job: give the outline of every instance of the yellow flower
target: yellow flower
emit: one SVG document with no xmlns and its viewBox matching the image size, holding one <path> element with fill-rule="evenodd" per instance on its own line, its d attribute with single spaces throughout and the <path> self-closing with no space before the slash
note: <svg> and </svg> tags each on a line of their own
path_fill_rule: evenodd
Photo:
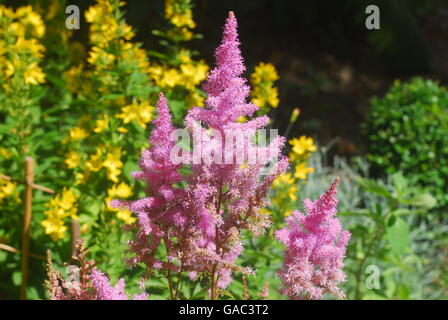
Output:
<svg viewBox="0 0 448 320">
<path fill-rule="evenodd" d="M 91 23 L 95 22 L 100 19 L 101 16 L 103 12 L 103 8 L 101 6 L 95 5 L 95 6 L 88 7 L 90 8 L 85 12 L 85 17 L 87 22 Z"/>
<path fill-rule="evenodd" d="M 252 94 L 252 102 L 261 108 L 265 108 L 267 104 L 274 108 L 278 107 L 280 101 L 278 97 L 278 89 L 274 87 L 268 86 L 256 86 L 252 91 L 251 96 Z"/>
<path fill-rule="evenodd" d="M 102 65 L 106 66 L 112 64 L 115 60 L 116 57 L 114 55 L 107 52 L 101 48 L 94 46 L 89 53 L 89 57 L 87 58 L 87 62 L 92 65 Z"/>
<path fill-rule="evenodd" d="M 57 241 L 64 238 L 68 228 L 65 226 L 63 220 L 55 218 L 56 217 L 52 217 L 46 219 L 41 222 L 41 224 L 45 229 L 45 234 L 49 235 L 53 241 Z"/>
<path fill-rule="evenodd" d="M 179 14 L 173 15 L 170 20 L 175 26 L 180 27 L 186 26 L 190 28 L 194 28 L 195 27 L 195 23 L 192 18 L 192 14 L 191 10 L 188 10 L 181 14 Z"/>
<path fill-rule="evenodd" d="M 132 214 L 129 210 L 123 209 L 121 209 L 117 211 L 117 217 L 122 220 L 127 224 L 132 224 L 136 222 L 137 221 L 136 217 L 132 216 Z"/>
<path fill-rule="evenodd" d="M 45 33 L 45 26 L 42 19 L 39 14 L 36 13 L 32 11 L 32 8 L 28 13 L 26 17 L 24 17 L 21 21 L 25 24 L 29 24 L 32 26 L 31 30 L 33 34 L 34 35 L 39 38 L 41 38 Z"/>
<path fill-rule="evenodd" d="M 314 168 L 310 167 L 307 168 L 306 165 L 307 165 L 306 162 L 303 162 L 295 166 L 295 170 L 294 177 L 301 180 L 305 180 L 307 178 L 307 174 L 310 173 L 314 172 Z"/>
<path fill-rule="evenodd" d="M 81 140 L 87 137 L 88 136 L 87 132 L 83 129 L 78 127 L 75 127 L 71 129 L 70 128 L 69 135 L 72 140 Z"/>
<path fill-rule="evenodd" d="M 291 162 L 295 162 L 298 158 L 298 156 L 304 156 L 305 158 L 310 155 L 308 154 L 314 152 L 317 150 L 317 149 L 312 138 L 310 137 L 302 136 L 298 139 L 294 138 L 288 142 L 292 145 L 292 151 L 289 155 Z"/>
<path fill-rule="evenodd" d="M 16 65 L 17 67 L 20 63 L 20 60 L 13 59 L 11 63 L 11 61 L 6 61 L 5 70 L 3 71 L 6 78 L 10 77 L 15 73 Z"/>
<path fill-rule="evenodd" d="M 53 241 L 56 241 L 63 238 L 68 228 L 64 224 L 64 219 L 68 217 L 76 218 L 77 208 L 76 202 L 77 198 L 71 190 L 64 188 L 61 194 L 57 194 L 54 198 L 51 199 L 50 203 L 45 205 L 50 208 L 44 212 L 47 218 L 40 223 L 45 229 L 45 233 L 51 237 Z"/>
<path fill-rule="evenodd" d="M 24 37 L 26 29 L 24 25 L 18 22 L 13 22 L 9 24 L 8 27 L 7 31 L 12 34 L 17 36 L 18 37 Z"/>
<path fill-rule="evenodd" d="M 77 199 L 73 192 L 71 190 L 64 188 L 62 194 L 62 196 L 59 201 L 59 205 L 60 205 L 62 209 L 68 211 L 73 209 Z M 77 212 L 70 211 L 70 215 L 72 216 Z"/>
<path fill-rule="evenodd" d="M 188 50 L 184 49 L 180 49 L 180 50 L 178 54 L 179 59 L 181 63 L 186 64 L 186 63 L 190 63 L 192 62 L 191 58 L 190 53 Z"/>
<path fill-rule="evenodd" d="M 19 37 L 16 43 L 12 48 L 19 53 L 28 52 L 37 58 L 41 58 L 43 56 L 42 52 L 46 49 L 35 39 L 30 39 L 28 40 L 22 37 Z"/>
<path fill-rule="evenodd" d="M 124 182 L 121 182 L 121 183 L 117 185 L 113 185 L 112 187 L 108 189 L 108 196 L 114 198 L 112 197 L 126 198 L 131 196 L 132 195 L 132 191 L 131 187 Z"/>
<path fill-rule="evenodd" d="M 84 172 L 76 172 L 75 175 L 75 185 L 85 184 L 88 180 L 90 176 L 91 172 L 89 169 L 85 169 Z"/>
<path fill-rule="evenodd" d="M 120 168 L 124 166 L 120 159 L 121 153 L 121 148 L 117 148 L 111 153 L 107 153 L 106 158 L 107 159 L 103 162 L 103 166 L 107 169 L 107 173 L 108 179 L 116 183 L 118 182 L 118 177 L 121 173 L 121 172 Z"/>
<path fill-rule="evenodd" d="M 109 118 L 107 114 L 104 114 L 102 119 L 100 119 L 96 120 L 96 126 L 93 131 L 97 133 L 99 133 L 107 129 L 108 127 L 108 122 Z"/>
<path fill-rule="evenodd" d="M 247 120 L 247 118 L 243 116 L 238 117 L 236 120 L 238 123 L 245 123 Z"/>
<path fill-rule="evenodd" d="M 262 82 L 273 82 L 279 79 L 279 78 L 278 74 L 274 65 L 270 63 L 265 63 L 261 62 L 258 66 L 255 67 L 255 70 L 253 74 L 252 72 L 251 78 L 251 82 L 254 84 L 258 84 Z"/>
<path fill-rule="evenodd" d="M 272 88 L 269 92 L 268 96 L 267 101 L 273 108 L 277 108 L 279 104 L 278 92 L 278 88 Z"/>
<path fill-rule="evenodd" d="M 126 198 L 132 196 L 132 189 L 126 183 L 122 182 L 121 184 L 115 185 L 108 189 L 108 195 L 105 199 L 106 206 L 108 210 L 112 211 L 117 213 L 117 217 L 125 222 L 125 223 L 130 224 L 134 223 L 138 219 L 134 218 L 129 210 L 122 208 L 118 209 L 110 207 L 110 201 L 116 197 L 121 198 Z"/>
<path fill-rule="evenodd" d="M 146 128 L 146 124 L 152 120 L 154 107 L 149 105 L 148 101 L 143 101 L 140 103 L 134 102 L 130 105 L 121 108 L 121 113 L 115 116 L 117 118 L 122 119 L 125 124 L 129 123 L 130 121 L 134 121 L 143 128 Z"/>
<path fill-rule="evenodd" d="M 67 83 L 67 88 L 73 93 L 77 93 L 82 87 L 82 80 L 83 66 L 81 63 L 80 65 L 71 67 L 71 68 L 67 70 L 64 74 L 64 79 Z"/>
<path fill-rule="evenodd" d="M 2 200 L 12 195 L 13 195 L 14 191 L 16 190 L 17 184 L 13 182 L 0 179 L 0 204 Z"/>
<path fill-rule="evenodd" d="M 289 187 L 287 191 L 289 199 L 294 202 L 297 200 L 297 194 L 298 190 L 297 185 L 294 184 Z"/>
<path fill-rule="evenodd" d="M 251 76 L 251 81 L 253 88 L 251 94 L 252 98 L 252 102 L 262 109 L 266 112 L 269 111 L 269 107 L 277 108 L 279 104 L 278 89 L 274 86 L 274 82 L 279 79 L 279 77 L 275 68 L 272 64 L 268 63 L 260 63 L 255 69 Z"/>
<path fill-rule="evenodd" d="M 35 62 L 31 64 L 30 64 L 24 74 L 25 82 L 25 83 L 30 84 L 36 85 L 36 84 L 45 82 L 45 74 L 43 73 L 41 68 Z"/>
<path fill-rule="evenodd" d="M 100 170 L 101 169 L 103 165 L 103 161 L 102 156 L 103 153 L 101 148 L 100 147 L 97 151 L 97 153 L 95 154 L 90 155 L 89 159 L 86 163 L 86 168 L 87 168 L 92 171 L 96 172 Z"/>
<path fill-rule="evenodd" d="M 271 212 L 266 208 L 262 208 L 261 210 L 260 208 L 260 213 L 266 215 L 270 215 L 273 213 Z"/>
<path fill-rule="evenodd" d="M 81 155 L 73 151 L 70 151 L 67 155 L 65 162 L 70 169 L 74 168 L 78 166 L 81 160 Z"/>
<path fill-rule="evenodd" d="M 163 76 L 161 82 L 161 86 L 164 87 L 170 87 L 172 88 L 178 84 L 181 78 L 181 76 L 176 69 L 169 69 L 163 73 Z"/>
<path fill-rule="evenodd" d="M 14 11 L 8 8 L 3 5 L 0 5 L 0 17 L 3 16 L 5 16 L 9 18 L 10 19 L 14 19 L 15 17 Z"/>
<path fill-rule="evenodd" d="M 197 92 L 195 91 L 191 91 L 187 97 L 186 100 L 188 106 L 191 107 L 203 107 L 205 98 Z"/>
<path fill-rule="evenodd" d="M 7 148 L 1 147 L 0 148 L 0 156 L 4 158 L 5 159 L 9 159 L 11 156 L 11 152 L 6 149 Z"/>
<path fill-rule="evenodd" d="M 296 180 L 293 178 L 291 173 L 285 173 L 280 175 L 273 181 L 272 188 L 277 189 L 276 198 L 272 199 L 273 203 L 277 205 L 277 206 L 281 206 L 285 200 L 286 195 L 289 199 L 289 200 L 293 202 L 297 200 L 297 192 L 298 190 Z"/>
<path fill-rule="evenodd" d="M 293 185 L 295 182 L 294 178 L 292 177 L 291 173 L 284 173 L 275 178 L 272 184 L 273 188 L 277 188 L 284 185 Z"/>
<path fill-rule="evenodd" d="M 195 64 L 191 63 L 187 64 L 180 64 L 180 68 L 182 75 L 182 79 L 181 84 L 189 90 L 194 90 L 195 86 L 205 79 L 209 68 L 206 64 L 201 61 L 195 65 Z"/>
<path fill-rule="evenodd" d="M 187 7 L 180 5 L 174 0 L 166 0 L 165 5 L 165 17 L 171 21 L 171 23 L 177 27 L 182 27 L 186 26 L 190 28 L 195 28 L 195 23 L 192 17 L 192 10 Z"/>
</svg>

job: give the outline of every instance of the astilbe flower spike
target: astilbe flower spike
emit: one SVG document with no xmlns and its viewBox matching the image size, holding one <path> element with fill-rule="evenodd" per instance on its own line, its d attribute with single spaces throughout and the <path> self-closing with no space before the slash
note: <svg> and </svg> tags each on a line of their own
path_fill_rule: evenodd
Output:
<svg viewBox="0 0 448 320">
<path fill-rule="evenodd" d="M 178 172 L 182 164 L 175 164 L 171 161 L 170 153 L 175 143 L 169 138 L 174 129 L 168 105 L 164 95 L 160 93 L 157 105 L 158 117 L 153 121 L 154 127 L 149 140 L 150 148 L 143 151 L 139 163 L 141 171 L 132 173 L 134 178 L 145 181 L 149 187 L 146 189 L 147 197 L 133 201 L 121 201 L 115 200 L 111 201 L 111 206 L 119 208 L 126 208 L 137 214 L 138 220 L 138 225 L 130 226 L 137 230 L 136 239 L 129 242 L 130 250 L 134 255 L 130 262 L 134 265 L 141 261 L 147 266 L 148 270 L 159 269 L 174 271 L 180 270 L 181 260 L 189 256 L 190 246 L 188 237 L 194 237 L 192 213 L 185 210 L 182 202 L 186 195 L 185 190 L 181 188 L 176 188 L 172 186 L 184 179 Z M 155 257 L 158 248 L 163 245 L 167 248 L 167 261 L 161 261 Z"/>
<path fill-rule="evenodd" d="M 240 124 L 236 119 L 252 116 L 259 107 L 246 101 L 249 95 L 250 88 L 241 76 L 245 69 L 239 46 L 237 27 L 237 20 L 231 11 L 226 21 L 222 42 L 215 52 L 216 66 L 209 74 L 203 87 L 207 95 L 206 108 L 191 108 L 185 120 L 185 126 L 197 137 L 194 148 L 199 148 L 205 163 L 191 165 L 193 173 L 187 189 L 193 209 L 199 213 L 200 222 L 198 226 L 203 235 L 197 245 L 204 250 L 199 251 L 198 261 L 203 267 L 202 272 L 209 273 L 213 284 L 215 278 L 218 287 L 225 288 L 230 284 L 232 271 L 252 272 L 251 270 L 238 267 L 234 262 L 243 250 L 240 231 L 244 229 L 251 231 L 254 236 L 260 235 L 270 224 L 270 219 L 260 211 L 267 204 L 266 196 L 273 179 L 287 168 L 288 162 L 286 158 L 281 158 L 268 176 L 263 177 L 263 168 L 273 160 L 279 158 L 284 142 L 284 137 L 277 137 L 266 147 L 255 146 L 251 142 L 256 134 L 256 130 L 265 127 L 270 119 L 266 116 L 257 117 Z M 208 161 L 211 154 L 216 151 L 218 161 Z M 243 155 L 245 161 L 243 165 L 236 160 L 239 155 Z M 216 136 L 209 134 L 210 128 L 220 134 Z M 232 136 L 233 134 L 241 143 L 234 143 Z M 255 154 L 259 156 L 249 162 L 249 157 Z"/>
<path fill-rule="evenodd" d="M 338 202 L 336 195 L 339 178 L 336 178 L 328 191 L 315 201 L 307 199 L 303 202 L 307 215 L 294 211 L 291 216 L 286 218 L 286 227 L 275 232 L 276 238 L 285 245 L 286 249 L 284 255 L 284 267 L 279 273 L 284 286 L 281 292 L 292 299 L 321 299 L 326 292 L 332 294 L 339 298 L 346 298 L 338 286 L 346 278 L 342 269 L 347 244 L 350 238 L 350 233 L 342 229 L 339 219 L 334 217 L 336 215 Z"/>
<path fill-rule="evenodd" d="M 256 236 L 261 234 L 270 223 L 269 217 L 261 210 L 267 203 L 266 197 L 271 183 L 280 174 L 287 169 L 288 159 L 280 156 L 284 141 L 283 137 L 274 138 L 269 145 L 264 147 L 257 146 L 252 143 L 257 129 L 265 127 L 270 119 L 266 115 L 241 123 L 236 120 L 241 117 L 250 117 L 259 107 L 246 102 L 250 89 L 241 75 L 245 69 L 239 48 L 236 19 L 232 11 L 226 21 L 222 42 L 216 51 L 216 67 L 209 73 L 204 89 L 208 96 L 205 108 L 191 108 L 185 119 L 185 125 L 194 138 L 193 150 L 189 156 L 191 174 L 184 177 L 178 173 L 182 164 L 174 164 L 170 156 L 174 143 L 170 138 L 173 128 L 166 100 L 161 93 L 157 106 L 158 114 L 150 139 L 150 149 L 143 152 L 140 164 L 141 171 L 134 174 L 135 178 L 148 182 L 147 197 L 134 201 L 112 201 L 111 206 L 130 208 L 138 217 L 138 223 L 133 226 L 137 231 L 136 239 L 130 242 L 131 251 L 135 254 L 131 262 L 144 262 L 150 271 L 158 269 L 170 277 L 170 272 L 189 272 L 192 279 L 201 273 L 211 277 L 211 299 L 218 296 L 217 288 L 225 288 L 230 284 L 232 272 L 251 273 L 251 269 L 237 266 L 235 261 L 242 252 L 241 229 L 249 230 Z M 241 143 L 226 145 L 226 137 L 236 133 L 245 135 Z M 235 159 L 242 154 L 248 159 L 250 155 L 257 154 L 256 161 L 240 163 Z M 166 250 L 166 260 L 162 261 L 156 258 L 157 251 L 163 244 Z M 275 163 L 267 175 L 263 176 L 265 166 Z M 175 187 L 180 182 L 186 184 L 185 188 Z M 193 161 L 199 153 L 201 162 Z M 218 135 L 210 134 L 211 130 L 217 131 Z"/>
<path fill-rule="evenodd" d="M 83 247 L 83 243 L 81 240 L 76 243 L 78 254 L 72 258 L 79 263 L 79 267 L 72 266 L 71 270 L 72 274 L 67 278 L 64 278 L 61 273 L 55 270 L 52 263 L 50 252 L 47 252 L 47 268 L 48 280 L 45 281 L 45 286 L 49 294 L 51 300 L 128 300 L 128 296 L 125 292 L 125 281 L 122 277 L 118 282 L 115 287 L 111 286 L 108 277 L 101 272 L 95 265 L 95 261 L 86 259 L 87 250 Z M 146 293 L 142 293 L 134 295 L 133 300 L 147 300 L 148 296 Z"/>
</svg>

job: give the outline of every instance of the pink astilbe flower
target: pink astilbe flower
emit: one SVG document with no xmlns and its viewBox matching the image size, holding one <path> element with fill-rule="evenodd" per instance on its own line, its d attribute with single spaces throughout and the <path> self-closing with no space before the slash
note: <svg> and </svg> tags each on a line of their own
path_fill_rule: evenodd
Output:
<svg viewBox="0 0 448 320">
<path fill-rule="evenodd" d="M 339 178 L 336 178 L 329 190 L 316 201 L 305 199 L 304 204 L 307 214 L 306 216 L 298 211 L 293 212 L 291 216 L 286 219 L 287 226 L 275 232 L 275 236 L 285 245 L 284 267 L 279 273 L 284 286 L 282 293 L 293 299 L 321 299 L 326 292 L 332 294 L 339 298 L 344 298 L 345 296 L 338 286 L 346 278 L 342 269 L 347 244 L 351 233 L 342 229 L 339 219 L 335 218 L 338 201 L 336 195 Z"/>
<path fill-rule="evenodd" d="M 76 243 L 78 254 L 72 258 L 79 263 L 79 267 L 71 266 L 67 269 L 71 272 L 67 278 L 63 277 L 61 273 L 54 269 L 49 251 L 48 253 L 47 266 L 48 280 L 45 281 L 45 286 L 48 291 L 51 300 L 128 300 L 128 296 L 125 292 L 125 281 L 122 277 L 118 282 L 114 288 L 110 283 L 108 277 L 101 272 L 95 265 L 95 261 L 86 259 L 87 250 L 83 246 L 82 240 Z M 147 300 L 148 296 L 146 293 L 142 293 L 134 295 L 133 300 Z"/>
<path fill-rule="evenodd" d="M 157 106 L 158 113 L 150 139 L 150 148 L 142 153 L 140 164 L 141 171 L 132 175 L 148 184 L 147 197 L 134 201 L 113 201 L 110 205 L 129 209 L 137 215 L 138 223 L 133 226 L 137 231 L 136 239 L 129 243 L 133 254 L 132 263 L 144 262 L 149 271 L 159 270 L 170 277 L 172 272 L 189 272 L 192 279 L 201 274 L 209 276 L 211 281 L 211 298 L 217 298 L 217 287 L 226 288 L 231 281 L 233 272 L 253 273 L 251 269 L 238 266 L 235 261 L 242 252 L 241 230 L 248 230 L 258 237 L 270 224 L 269 218 L 261 209 L 267 205 L 267 194 L 272 181 L 288 168 L 288 159 L 280 156 L 284 143 L 284 137 L 275 137 L 268 146 L 258 146 L 253 143 L 257 129 L 265 127 L 270 119 L 266 116 L 258 117 L 241 124 L 236 120 L 242 116 L 249 117 L 259 108 L 253 104 L 246 102 L 250 89 L 241 75 L 245 69 L 239 48 L 236 17 L 231 12 L 225 24 L 222 42 L 216 51 L 216 67 L 209 74 L 204 89 L 208 96 L 205 108 L 191 108 L 185 119 L 185 126 L 193 136 L 193 151 L 186 157 L 192 160 L 199 154 L 199 161 L 190 161 L 190 174 L 184 177 L 178 172 L 182 164 L 174 164 L 170 156 L 175 145 L 170 136 L 174 129 L 166 100 L 161 93 Z M 165 246 L 166 254 L 165 260 L 156 259 L 156 254 L 161 246 Z M 230 146 L 226 144 L 228 135 L 234 135 Z M 244 155 L 243 162 L 236 161 L 240 155 Z M 270 165 L 271 169 L 265 176 L 265 168 Z M 257 155 L 253 161 L 249 161 L 250 155 Z M 180 188 L 180 181 L 185 186 Z"/>
<path fill-rule="evenodd" d="M 134 178 L 145 181 L 149 187 L 146 189 L 147 197 L 134 201 L 122 201 L 114 200 L 110 202 L 113 207 L 126 208 L 137 214 L 138 220 L 138 226 L 133 226 L 137 231 L 136 239 L 129 242 L 131 251 L 134 255 L 130 262 L 134 265 L 142 261 L 149 270 L 158 269 L 179 270 L 180 260 L 189 249 L 187 237 L 191 236 L 194 225 L 192 221 L 192 212 L 188 212 L 182 204 L 186 194 L 184 189 L 173 186 L 184 179 L 178 172 L 182 164 L 173 164 L 170 158 L 170 153 L 175 143 L 169 138 L 174 129 L 166 99 L 161 92 L 157 105 L 158 117 L 153 121 L 154 127 L 149 142 L 151 147 L 143 151 L 139 163 L 141 171 L 132 173 Z M 164 262 L 155 257 L 157 250 L 162 245 L 166 246 L 168 259 Z M 171 242 L 176 238 L 176 243 Z"/>
<path fill-rule="evenodd" d="M 197 258 L 203 272 L 209 273 L 216 277 L 218 287 L 225 288 L 230 284 L 232 271 L 252 272 L 251 270 L 239 268 L 234 262 L 243 250 L 240 233 L 243 229 L 251 231 L 255 236 L 260 235 L 270 224 L 269 217 L 260 211 L 267 204 L 266 196 L 273 179 L 287 168 L 288 162 L 286 158 L 281 158 L 267 177 L 263 177 L 263 170 L 268 163 L 279 158 L 284 142 L 284 137 L 277 137 L 266 147 L 255 146 L 252 142 L 258 129 L 265 127 L 270 119 L 266 116 L 257 117 L 244 123 L 237 122 L 238 117 L 251 117 L 258 107 L 246 101 L 251 90 L 241 75 L 245 69 L 239 46 L 236 17 L 230 12 L 225 25 L 223 39 L 215 54 L 216 66 L 209 74 L 203 87 L 208 96 L 206 100 L 206 108 L 191 108 L 185 120 L 186 127 L 198 138 L 193 145 L 201 150 L 205 163 L 192 164 L 193 173 L 187 189 L 189 205 L 200 215 L 198 227 L 202 234 L 197 244 L 199 248 Z M 207 161 L 208 149 L 217 151 L 219 161 Z M 211 128 L 220 134 L 214 137 L 209 134 Z M 240 142 L 227 138 L 233 135 Z M 243 163 L 236 161 L 242 155 Z M 248 158 L 256 154 L 252 162 Z"/>
<path fill-rule="evenodd" d="M 122 277 L 116 285 L 117 286 L 112 287 L 107 276 L 102 273 L 101 271 L 96 268 L 95 267 L 91 274 L 91 280 L 93 288 L 96 290 L 97 295 L 96 300 L 128 300 L 128 296 L 125 292 L 125 281 Z M 147 300 L 147 294 L 143 293 L 134 295 L 133 300 Z"/>
</svg>

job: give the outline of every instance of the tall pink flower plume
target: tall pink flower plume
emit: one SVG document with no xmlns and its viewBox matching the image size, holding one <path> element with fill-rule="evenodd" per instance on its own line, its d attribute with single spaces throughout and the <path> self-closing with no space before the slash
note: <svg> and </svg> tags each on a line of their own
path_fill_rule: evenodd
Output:
<svg viewBox="0 0 448 320">
<path fill-rule="evenodd" d="M 193 159 L 199 149 L 200 161 L 189 165 L 191 173 L 187 176 L 180 175 L 181 164 L 174 164 L 170 156 L 175 144 L 170 137 L 174 129 L 166 100 L 161 93 L 157 106 L 158 113 L 150 139 L 150 148 L 142 153 L 140 164 L 141 171 L 132 175 L 148 184 L 147 197 L 134 201 L 112 201 L 112 206 L 128 208 L 138 216 L 138 224 L 133 226 L 137 231 L 136 239 L 128 243 L 133 254 L 132 263 L 144 262 L 150 271 L 156 270 L 179 273 L 188 271 L 193 278 L 200 274 L 210 277 L 213 285 L 211 296 L 216 298 L 216 286 L 223 288 L 228 287 L 233 272 L 252 272 L 250 268 L 243 268 L 236 265 L 236 259 L 243 251 L 240 230 L 249 230 L 257 237 L 270 225 L 269 217 L 260 210 L 267 204 L 267 194 L 273 179 L 288 168 L 288 159 L 280 156 L 284 143 L 284 137 L 274 137 L 269 145 L 261 147 L 252 143 L 256 130 L 265 127 L 269 120 L 267 116 L 260 117 L 238 124 L 237 119 L 242 116 L 251 116 L 258 108 L 247 100 L 250 89 L 241 75 L 245 69 L 239 48 L 236 17 L 231 12 L 225 24 L 222 42 L 216 51 L 216 67 L 209 73 L 204 89 L 208 95 L 205 108 L 191 108 L 185 119 L 185 127 L 193 134 L 194 144 L 189 159 Z M 237 163 L 236 158 L 242 154 L 259 156 L 252 162 Z M 241 143 L 226 144 L 226 136 L 234 133 Z M 164 261 L 157 258 L 157 251 L 164 245 L 167 253 Z M 271 171 L 265 176 L 264 169 L 273 163 Z M 215 162 L 214 152 L 222 157 Z M 218 134 L 211 134 L 214 129 Z M 177 187 L 181 183 L 185 186 Z"/>
<path fill-rule="evenodd" d="M 182 164 L 174 164 L 170 158 L 170 153 L 175 143 L 171 139 L 170 135 L 174 129 L 168 105 L 164 95 L 160 93 L 157 105 L 158 117 L 153 121 L 154 127 L 149 140 L 150 148 L 143 151 L 139 163 L 141 171 L 133 173 L 133 177 L 146 182 L 148 186 L 146 190 L 147 197 L 133 201 L 125 201 L 115 200 L 111 201 L 111 206 L 119 208 L 126 208 L 137 214 L 138 222 L 136 239 L 129 242 L 131 252 L 135 254 L 131 261 L 132 265 L 142 261 L 150 270 L 164 268 L 176 270 L 177 266 L 171 261 L 161 261 L 155 257 L 158 248 L 163 244 L 168 247 L 169 257 L 182 255 L 182 246 L 187 241 L 177 242 L 177 247 L 171 243 L 172 239 L 182 240 L 189 235 L 187 223 L 192 214 L 187 212 L 181 204 L 186 191 L 173 185 L 183 180 L 182 174 L 177 173 Z"/>
<path fill-rule="evenodd" d="M 286 227 L 275 232 L 275 236 L 285 245 L 284 267 L 279 273 L 284 286 L 282 293 L 293 299 L 321 299 L 326 292 L 332 294 L 339 298 L 344 298 L 345 296 L 338 286 L 341 282 L 345 281 L 345 275 L 342 269 L 347 244 L 350 238 L 350 233 L 342 229 L 339 219 L 335 218 L 338 201 L 336 195 L 339 178 L 336 178 L 329 190 L 316 201 L 304 200 L 304 206 L 308 215 L 304 215 L 298 211 L 293 212 L 291 216 L 286 219 Z"/>
<path fill-rule="evenodd" d="M 245 69 L 239 46 L 237 27 L 237 20 L 231 11 L 225 23 L 222 41 L 215 53 L 216 67 L 211 70 L 203 87 L 207 95 L 206 108 L 190 108 L 184 124 L 197 138 L 195 145 L 202 153 L 205 163 L 192 165 L 193 174 L 189 181 L 188 192 L 192 209 L 199 213 L 198 229 L 202 232 L 202 236 L 197 244 L 201 250 L 197 250 L 209 263 L 201 263 L 203 272 L 213 272 L 215 268 L 218 286 L 224 288 L 230 283 L 232 271 L 246 271 L 235 265 L 235 261 L 243 250 L 240 234 L 241 229 L 249 230 L 256 236 L 261 234 L 270 224 L 269 218 L 259 211 L 266 205 L 266 196 L 273 179 L 287 168 L 288 162 L 286 158 L 280 156 L 284 143 L 284 137 L 275 137 L 268 146 L 262 147 L 253 144 L 257 129 L 265 127 L 270 119 L 266 116 L 257 117 L 244 123 L 237 122 L 238 117 L 251 117 L 259 107 L 247 101 L 250 89 L 242 75 Z M 281 158 L 267 177 L 262 176 L 264 167 L 277 158 Z M 218 158 L 209 159 L 212 150 L 218 154 Z M 210 129 L 214 130 L 218 135 L 210 134 Z M 242 155 L 242 161 L 238 162 L 237 158 Z M 250 156 L 255 156 L 253 161 L 249 161 Z"/>
</svg>

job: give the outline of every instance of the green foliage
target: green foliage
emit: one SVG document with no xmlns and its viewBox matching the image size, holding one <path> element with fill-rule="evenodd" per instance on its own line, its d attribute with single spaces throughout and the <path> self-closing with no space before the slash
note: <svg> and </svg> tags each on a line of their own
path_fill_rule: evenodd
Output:
<svg viewBox="0 0 448 320">
<path fill-rule="evenodd" d="M 448 93 L 446 88 L 433 81 L 416 78 L 409 82 L 403 83 L 396 81 L 383 99 L 376 98 L 372 99 L 372 108 L 365 126 L 365 134 L 367 142 L 367 159 L 372 162 L 375 173 L 388 174 L 401 171 L 411 182 L 426 188 L 428 192 L 434 195 L 442 207 L 448 205 L 448 198 L 446 187 L 448 183 Z"/>
</svg>

